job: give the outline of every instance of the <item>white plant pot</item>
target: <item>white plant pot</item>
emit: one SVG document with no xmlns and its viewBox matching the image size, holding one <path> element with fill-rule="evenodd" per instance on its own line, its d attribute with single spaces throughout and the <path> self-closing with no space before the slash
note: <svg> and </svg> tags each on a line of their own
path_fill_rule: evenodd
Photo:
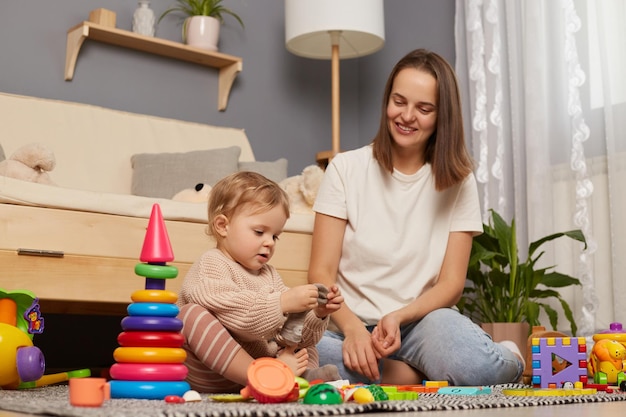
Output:
<svg viewBox="0 0 626 417">
<path fill-rule="evenodd" d="M 186 34 L 185 39 L 185 43 L 190 46 L 212 51 L 217 51 L 219 38 L 220 24 L 219 20 L 213 17 L 207 16 L 193 16 L 185 20 L 185 29 Z"/>
</svg>

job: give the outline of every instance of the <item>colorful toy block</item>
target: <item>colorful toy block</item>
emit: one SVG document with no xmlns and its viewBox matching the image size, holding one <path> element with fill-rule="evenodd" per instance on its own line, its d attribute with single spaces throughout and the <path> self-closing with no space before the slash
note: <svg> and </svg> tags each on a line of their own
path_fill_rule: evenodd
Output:
<svg viewBox="0 0 626 417">
<path fill-rule="evenodd" d="M 449 386 L 449 385 L 448 381 L 442 381 L 428 380 L 424 380 L 423 383 L 425 387 L 436 387 L 440 388 L 441 387 L 445 387 Z"/>
<path fill-rule="evenodd" d="M 582 337 L 550 337 L 546 338 L 533 338 L 531 343 L 533 378 L 532 379 L 532 385 L 536 388 L 562 388 L 563 384 L 569 382 L 574 383 L 579 382 L 586 384 L 588 379 L 587 374 L 587 351 L 586 340 Z"/>
</svg>

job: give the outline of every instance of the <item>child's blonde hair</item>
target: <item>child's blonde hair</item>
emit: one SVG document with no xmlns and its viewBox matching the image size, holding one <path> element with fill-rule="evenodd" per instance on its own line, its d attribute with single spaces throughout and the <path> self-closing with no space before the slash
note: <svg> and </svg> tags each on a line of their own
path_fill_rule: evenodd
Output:
<svg viewBox="0 0 626 417">
<path fill-rule="evenodd" d="M 258 173 L 247 171 L 240 171 L 219 180 L 211 190 L 208 206 L 208 224 L 207 233 L 219 240 L 220 236 L 215 229 L 214 221 L 217 216 L 223 215 L 230 219 L 240 210 L 247 205 L 253 206 L 255 213 L 265 212 L 277 206 L 282 207 L 286 217 L 289 218 L 289 198 L 285 191 L 275 182 Z"/>
</svg>

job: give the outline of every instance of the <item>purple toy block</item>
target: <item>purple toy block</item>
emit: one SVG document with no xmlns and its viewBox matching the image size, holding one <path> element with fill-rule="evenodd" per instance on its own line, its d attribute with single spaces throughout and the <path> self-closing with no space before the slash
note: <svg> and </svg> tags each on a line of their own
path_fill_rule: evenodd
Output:
<svg viewBox="0 0 626 417">
<path fill-rule="evenodd" d="M 532 351 L 532 361 L 533 373 L 532 384 L 535 387 L 546 388 L 561 388 L 565 382 L 578 382 L 587 383 L 587 355 L 586 340 L 581 337 L 550 337 L 548 338 L 533 338 L 531 347 Z M 557 357 L 568 363 L 564 368 L 560 368 L 561 362 L 555 361 Z"/>
</svg>

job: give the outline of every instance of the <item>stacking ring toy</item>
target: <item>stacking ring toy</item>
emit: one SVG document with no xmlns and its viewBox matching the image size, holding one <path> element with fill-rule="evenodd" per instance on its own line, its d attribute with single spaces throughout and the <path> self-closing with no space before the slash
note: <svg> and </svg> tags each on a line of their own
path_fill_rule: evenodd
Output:
<svg viewBox="0 0 626 417">
<path fill-rule="evenodd" d="M 159 331 L 172 331 L 176 332 L 181 330 L 183 326 L 182 320 L 174 317 L 161 317 L 139 316 L 127 316 L 122 319 L 121 324 L 124 331 L 134 330 Z"/>
<path fill-rule="evenodd" d="M 114 358 L 117 362 L 126 363 L 183 363 L 185 360 L 187 355 L 185 350 L 180 348 L 146 347 L 117 347 L 113 353 Z"/>
<path fill-rule="evenodd" d="M 169 395 L 176 395 L 182 397 L 185 393 L 191 389 L 190 385 L 184 381 L 158 381 L 154 382 L 142 381 L 120 381 L 113 380 L 109 381 L 111 398 L 155 399 L 162 400 Z"/>
<path fill-rule="evenodd" d="M 117 338 L 118 344 L 123 347 L 167 347 L 178 348 L 182 346 L 184 342 L 184 337 L 181 333 L 167 332 L 153 332 L 131 331 L 129 332 L 121 332 Z"/>
<path fill-rule="evenodd" d="M 170 303 L 174 303 L 177 301 L 178 297 L 176 293 L 168 290 L 137 290 L 131 294 L 131 300 L 134 302 L 151 302 Z"/>
<path fill-rule="evenodd" d="M 164 265 L 159 265 L 144 263 L 137 263 L 135 266 L 135 274 L 139 276 L 151 278 L 166 279 L 176 278 L 178 274 L 178 268 L 174 266 Z"/>
<path fill-rule="evenodd" d="M 170 317 L 176 317 L 179 312 L 178 306 L 174 304 L 162 303 L 132 303 L 128 305 L 127 310 L 128 314 L 132 316 L 147 316 Z"/>
<path fill-rule="evenodd" d="M 181 381 L 185 379 L 188 373 L 188 368 L 183 364 L 166 363 L 160 364 L 125 363 L 114 363 L 110 369 L 110 376 L 115 379 L 133 381 Z"/>
</svg>

